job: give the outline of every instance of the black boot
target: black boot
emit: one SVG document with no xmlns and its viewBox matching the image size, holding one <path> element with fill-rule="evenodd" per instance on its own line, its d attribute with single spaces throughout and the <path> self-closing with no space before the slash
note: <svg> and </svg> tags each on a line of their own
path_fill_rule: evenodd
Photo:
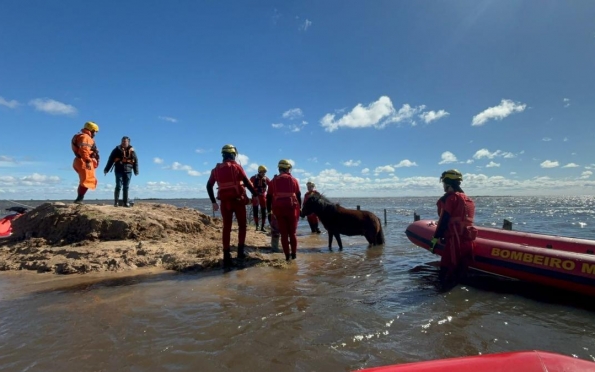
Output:
<svg viewBox="0 0 595 372">
<path fill-rule="evenodd" d="M 223 254 L 223 268 L 226 269 L 230 269 L 232 265 L 232 261 L 230 251 L 224 251 Z"/>
<path fill-rule="evenodd" d="M 78 195 L 76 199 L 74 201 L 75 204 L 84 204 L 83 201 L 84 195 Z"/>
<path fill-rule="evenodd" d="M 237 251 L 237 258 L 240 259 L 245 259 L 246 257 L 244 250 L 244 245 L 239 245 Z"/>
<path fill-rule="evenodd" d="M 128 189 L 123 189 L 123 204 L 122 202 L 123 207 L 130 207 L 130 205 L 128 203 Z"/>
<path fill-rule="evenodd" d="M 296 258 L 296 253 L 292 253 L 291 256 L 291 257 L 294 261 Z"/>
<path fill-rule="evenodd" d="M 290 261 L 290 257 L 291 259 L 290 254 L 285 254 L 286 258 L 286 261 Z"/>
<path fill-rule="evenodd" d="M 118 207 L 119 206 L 118 201 L 119 203 L 119 198 L 120 190 L 118 189 L 117 188 L 114 192 L 114 207 Z"/>
</svg>

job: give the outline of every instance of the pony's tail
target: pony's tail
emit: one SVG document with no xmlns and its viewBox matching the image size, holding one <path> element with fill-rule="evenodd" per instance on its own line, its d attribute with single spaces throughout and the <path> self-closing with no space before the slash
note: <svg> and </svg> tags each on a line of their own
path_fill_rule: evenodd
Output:
<svg viewBox="0 0 595 372">
<path fill-rule="evenodd" d="M 377 244 L 385 244 L 385 240 L 383 231 L 382 226 L 380 223 L 380 228 L 377 234 L 376 239 Z"/>
</svg>

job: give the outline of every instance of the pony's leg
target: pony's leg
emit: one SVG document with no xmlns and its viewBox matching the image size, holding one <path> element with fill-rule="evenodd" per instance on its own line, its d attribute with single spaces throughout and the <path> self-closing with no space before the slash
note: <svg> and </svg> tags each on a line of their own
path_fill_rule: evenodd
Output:
<svg viewBox="0 0 595 372">
<path fill-rule="evenodd" d="M 333 233 L 330 231 L 328 231 L 328 247 L 329 251 L 332 251 L 332 247 Z"/>
<path fill-rule="evenodd" d="M 339 247 L 339 251 L 342 251 L 343 248 L 342 243 L 340 236 L 340 234 L 338 233 L 336 233 L 335 236 L 336 239 Z"/>
</svg>

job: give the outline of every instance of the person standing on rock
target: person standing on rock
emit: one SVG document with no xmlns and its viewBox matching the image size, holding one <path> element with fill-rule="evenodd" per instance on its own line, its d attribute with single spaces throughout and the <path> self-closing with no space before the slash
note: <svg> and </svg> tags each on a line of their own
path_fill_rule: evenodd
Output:
<svg viewBox="0 0 595 372">
<path fill-rule="evenodd" d="M 121 144 L 117 146 L 112 150 L 107 163 L 104 169 L 104 175 L 111 171 L 113 166 L 116 182 L 114 193 L 114 207 L 118 207 L 119 201 L 120 190 L 123 190 L 123 195 L 122 206 L 126 207 L 130 207 L 128 195 L 129 187 L 133 171 L 135 176 L 138 176 L 138 159 L 135 150 L 130 144 L 130 137 L 124 136 L 121 140 Z"/>
<path fill-rule="evenodd" d="M 300 214 L 301 200 L 301 194 L 298 180 L 293 177 L 290 172 L 293 165 L 287 160 L 283 159 L 278 162 L 278 169 L 279 173 L 270 181 L 267 194 L 267 210 L 269 214 L 273 213 L 277 221 L 280 234 L 282 247 L 286 257 L 286 261 L 292 259 L 296 260 L 297 248 L 297 228 Z"/>
<path fill-rule="evenodd" d="M 97 182 L 94 170 L 98 167 L 100 158 L 99 151 L 96 146 L 94 138 L 99 129 L 96 123 L 90 121 L 85 123 L 83 129 L 78 133 L 74 135 L 71 141 L 71 148 L 75 156 L 73 163 L 73 168 L 77 173 L 79 177 L 79 185 L 77 191 L 77 196 L 73 203 L 77 204 L 83 204 L 84 197 L 88 189 L 96 190 Z"/>
<path fill-rule="evenodd" d="M 221 151 L 223 162 L 217 164 L 211 172 L 206 188 L 214 211 L 221 211 L 223 222 L 222 242 L 223 246 L 223 265 L 225 269 L 229 269 L 232 264 L 230 250 L 230 237 L 234 213 L 237 220 L 238 228 L 238 238 L 237 259 L 245 259 L 245 255 L 244 248 L 247 228 L 246 209 L 246 205 L 250 203 L 250 199 L 247 197 L 245 188 L 248 188 L 251 193 L 253 198 L 258 196 L 258 193 L 253 186 L 242 167 L 235 160 L 238 153 L 236 147 L 230 144 L 224 145 Z M 219 206 L 216 200 L 213 188 L 216 181 L 218 186 L 217 197 L 220 201 L 221 206 Z"/>
</svg>

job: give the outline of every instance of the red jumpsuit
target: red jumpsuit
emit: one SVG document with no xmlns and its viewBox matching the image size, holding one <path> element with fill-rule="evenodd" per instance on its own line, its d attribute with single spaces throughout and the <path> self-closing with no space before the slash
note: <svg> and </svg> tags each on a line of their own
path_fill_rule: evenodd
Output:
<svg viewBox="0 0 595 372">
<path fill-rule="evenodd" d="M 445 239 L 445 248 L 441 258 L 440 266 L 442 279 L 451 281 L 461 275 L 465 274 L 467 268 L 472 261 L 473 241 L 476 237 L 477 231 L 473 226 L 473 222 L 475 211 L 475 203 L 462 192 L 448 192 L 437 201 L 437 210 L 440 217 L 435 237 Z"/>
<path fill-rule="evenodd" d="M 223 231 L 222 236 L 223 250 L 229 252 L 230 248 L 230 237 L 234 212 L 236 217 L 238 225 L 238 247 L 243 247 L 245 242 L 246 232 L 246 205 L 249 201 L 242 180 L 248 179 L 242 167 L 233 160 L 227 159 L 222 163 L 218 163 L 212 171 L 209 179 L 207 185 L 212 187 L 216 181 L 218 185 L 217 198 L 221 201 L 220 206 L 220 210 L 223 221 Z"/>
<path fill-rule="evenodd" d="M 258 193 L 259 195 L 252 198 L 253 214 L 255 224 L 258 228 L 259 220 L 259 206 L 261 210 L 261 225 L 263 228 L 265 223 L 266 217 L 266 197 L 267 187 L 270 180 L 265 176 L 261 177 L 258 173 L 250 178 L 252 184 Z"/>
<path fill-rule="evenodd" d="M 298 181 L 289 173 L 282 173 L 277 175 L 270 181 L 267 196 L 272 196 L 272 212 L 276 217 L 281 237 L 281 243 L 286 257 L 289 257 L 291 247 L 291 255 L 294 260 L 297 252 L 297 229 L 300 211 L 300 202 L 298 199 L 301 195 Z"/>
</svg>

